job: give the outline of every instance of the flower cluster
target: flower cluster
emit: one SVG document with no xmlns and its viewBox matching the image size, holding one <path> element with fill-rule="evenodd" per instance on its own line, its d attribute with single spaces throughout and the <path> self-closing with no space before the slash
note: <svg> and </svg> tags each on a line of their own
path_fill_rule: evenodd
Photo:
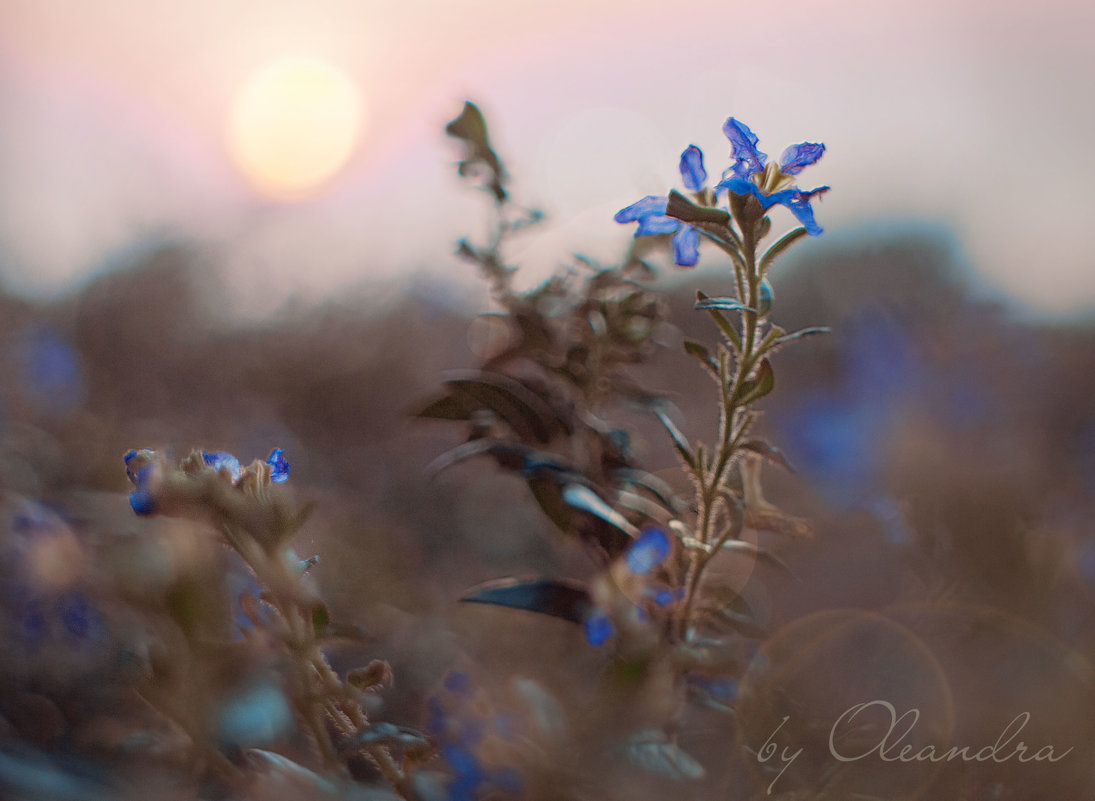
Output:
<svg viewBox="0 0 1095 801">
<path fill-rule="evenodd" d="M 226 452 L 196 451 L 181 464 L 181 472 L 192 478 L 197 478 L 207 473 L 224 478 L 233 487 L 258 491 L 269 483 L 284 483 L 289 479 L 290 467 L 282 449 L 276 447 L 263 463 L 257 460 L 244 469 L 236 457 Z M 164 511 L 164 493 L 167 476 L 163 461 L 156 452 L 150 449 L 129 450 L 124 456 L 127 474 L 135 488 L 130 494 L 130 504 L 136 515 L 147 516 Z"/>
<path fill-rule="evenodd" d="M 766 154 L 758 149 L 758 137 L 744 124 L 732 117 L 724 123 L 723 130 L 731 144 L 734 162 L 711 191 L 706 187 L 707 175 L 701 150 L 696 145 L 689 145 L 682 153 L 679 166 L 683 184 L 702 206 L 713 206 L 720 193 L 726 192 L 744 198 L 754 198 L 764 213 L 777 204 L 787 207 L 810 235 L 821 235 L 822 229 L 816 222 L 810 200 L 828 191 L 827 185 L 804 191 L 793 185 L 794 179 L 803 169 L 819 160 L 825 151 L 824 144 L 805 142 L 786 148 L 778 165 L 768 163 Z M 673 246 L 676 265 L 687 267 L 695 266 L 699 257 L 699 230 L 693 225 L 668 214 L 669 197 L 650 195 L 618 211 L 614 218 L 617 223 L 639 223 L 634 236 L 673 234 Z"/>
<path fill-rule="evenodd" d="M 611 586 L 624 592 L 612 592 L 600 587 L 598 603 L 586 617 L 584 624 L 586 639 L 595 646 L 601 646 L 617 633 L 613 618 L 627 617 L 641 623 L 649 618 L 641 602 L 651 599 L 656 607 L 666 607 L 678 599 L 679 592 L 652 584 L 647 577 L 666 560 L 671 550 L 670 536 L 659 528 L 648 528 L 639 535 L 623 557 L 605 577 Z"/>
<path fill-rule="evenodd" d="M 451 801 L 474 801 L 480 792 L 489 793 L 494 797 L 520 794 L 523 782 L 520 774 L 511 767 L 491 767 L 483 762 L 484 742 L 493 737 L 508 738 L 515 724 L 508 716 L 492 716 L 478 701 L 474 684 L 466 672 L 452 671 L 444 680 L 444 693 L 431 697 L 429 701 L 428 731 L 436 740 L 442 760 L 451 776 L 446 788 L 446 800 Z"/>
</svg>

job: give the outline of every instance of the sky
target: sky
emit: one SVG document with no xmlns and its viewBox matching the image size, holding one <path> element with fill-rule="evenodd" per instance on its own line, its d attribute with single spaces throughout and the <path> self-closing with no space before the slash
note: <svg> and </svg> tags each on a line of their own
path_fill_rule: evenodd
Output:
<svg viewBox="0 0 1095 801">
<path fill-rule="evenodd" d="M 403 279 L 410 274 L 461 275 L 471 271 L 452 256 L 455 239 L 486 230 L 487 202 L 453 177 L 458 148 L 441 131 L 468 98 L 482 106 L 513 179 L 516 199 L 545 209 L 550 222 L 508 254 L 535 279 L 579 250 L 608 261 L 621 255 L 631 231 L 612 222 L 612 213 L 640 197 L 680 185 L 676 162 L 686 144 L 700 145 L 715 176 L 730 163 L 721 125 L 730 114 L 750 125 L 773 158 L 795 141 L 822 141 L 826 157 L 799 177 L 801 186 L 832 185 L 816 211 L 828 237 L 839 239 L 906 220 L 953 230 L 966 264 L 994 290 L 1043 312 L 1079 313 L 1095 309 L 1095 276 L 1088 214 L 1095 210 L 1095 108 L 1089 86 L 1095 74 L 1095 4 L 1070 0 L 1031 2 L 948 0 L 697 0 L 684 6 L 646 0 L 558 0 L 551 4 L 513 0 L 98 0 L 6 0 L 0 8 L 0 284 L 30 297 L 48 298 L 76 290 L 103 269 L 122 267 L 149 241 L 198 242 L 219 265 L 241 315 L 257 315 L 296 295 L 321 300 L 353 286 Z M 235 167 L 226 144 L 226 124 L 243 81 L 273 60 L 292 56 L 320 58 L 343 70 L 360 92 L 365 130 L 348 164 L 320 194 L 290 203 L 260 196 Z"/>
</svg>

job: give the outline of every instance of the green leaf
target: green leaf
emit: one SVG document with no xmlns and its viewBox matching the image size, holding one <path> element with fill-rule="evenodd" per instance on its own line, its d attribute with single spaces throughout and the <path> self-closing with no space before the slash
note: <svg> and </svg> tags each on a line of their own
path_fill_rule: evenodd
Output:
<svg viewBox="0 0 1095 801">
<path fill-rule="evenodd" d="M 697 466 L 696 458 L 686 438 L 663 410 L 659 409 L 653 409 L 654 413 L 668 432 L 678 453 L 688 466 L 694 470 Z"/>
<path fill-rule="evenodd" d="M 740 335 L 737 330 L 722 314 L 718 309 L 708 309 L 707 311 L 737 351 L 741 352 L 741 344 Z M 708 296 L 700 290 L 696 292 L 697 302 L 701 302 L 709 300 Z"/>
<path fill-rule="evenodd" d="M 793 473 L 796 471 L 780 449 L 760 439 L 754 439 L 742 443 L 740 447 L 760 455 L 772 462 L 780 466 Z"/>
<path fill-rule="evenodd" d="M 699 359 L 706 369 L 713 375 L 717 377 L 718 373 L 718 365 L 711 356 L 707 347 L 701 343 L 689 340 L 683 341 L 683 348 L 685 352 Z"/>
<path fill-rule="evenodd" d="M 668 197 L 666 215 L 687 223 L 704 223 L 722 227 L 728 227 L 731 219 L 729 213 L 721 209 L 697 205 L 676 190 L 671 188 Z"/>
<path fill-rule="evenodd" d="M 774 343 L 775 346 L 780 346 L 789 342 L 817 335 L 829 333 L 830 329 L 826 327 L 811 327 L 787 334 L 776 339 Z"/>
<path fill-rule="evenodd" d="M 767 279 L 763 279 L 760 284 L 758 301 L 757 306 L 758 315 L 763 317 L 769 314 L 774 298 L 774 291 L 770 283 Z"/>
<path fill-rule="evenodd" d="M 766 251 L 759 264 L 759 274 L 763 276 L 776 258 L 795 242 L 808 234 L 806 228 L 800 227 L 791 231 L 785 235 L 776 242 Z"/>
<path fill-rule="evenodd" d="M 774 372 L 768 359 L 763 359 L 759 366 L 755 377 L 743 383 L 739 389 L 738 398 L 738 404 L 745 405 L 752 403 L 770 393 L 774 387 Z"/>
<path fill-rule="evenodd" d="M 534 612 L 582 624 L 593 604 L 587 588 L 580 583 L 571 581 L 529 580 L 524 581 L 510 578 L 489 582 L 471 589 L 460 598 L 461 602 L 487 604 Z"/>
<path fill-rule="evenodd" d="M 695 305 L 695 310 L 711 310 L 715 309 L 729 311 L 754 311 L 752 308 L 732 298 L 720 297 L 714 298 L 706 298 L 698 301 Z"/>
</svg>

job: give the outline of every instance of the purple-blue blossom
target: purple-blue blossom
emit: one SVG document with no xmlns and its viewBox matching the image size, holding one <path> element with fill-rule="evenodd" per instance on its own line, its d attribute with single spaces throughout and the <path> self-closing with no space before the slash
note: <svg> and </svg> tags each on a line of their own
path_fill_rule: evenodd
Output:
<svg viewBox="0 0 1095 801">
<path fill-rule="evenodd" d="M 684 267 L 695 267 L 699 257 L 699 232 L 692 226 L 666 214 L 668 198 L 663 196 L 647 196 L 617 212 L 613 219 L 619 223 L 638 222 L 635 237 L 647 235 L 674 234 L 673 241 L 675 264 Z M 696 145 L 689 145 L 681 154 L 679 169 L 685 187 L 693 192 L 702 192 L 707 179 L 707 174 L 703 164 L 703 153 Z"/>
<path fill-rule="evenodd" d="M 242 468 L 238 459 L 231 454 L 224 452 L 209 452 L 203 451 L 202 454 L 205 464 L 217 471 L 224 469 L 228 469 L 233 481 L 237 481 L 240 477 L 242 473 Z"/>
<path fill-rule="evenodd" d="M 735 194 L 755 197 L 765 211 L 776 205 L 782 205 L 788 208 L 810 235 L 818 236 L 824 231 L 816 222 L 810 200 L 828 191 L 829 187 L 825 186 L 805 191 L 793 186 L 775 191 L 766 191 L 764 185 L 768 156 L 757 148 L 759 138 L 744 124 L 732 117 L 723 125 L 723 132 L 730 141 L 735 162 L 715 187 L 716 191 L 727 190 Z M 782 154 L 779 165 L 779 177 L 798 175 L 804 168 L 817 162 L 825 152 L 825 145 L 818 143 L 805 142 L 788 147 Z M 787 181 L 775 185 L 786 185 Z"/>
<path fill-rule="evenodd" d="M 628 567 L 635 575 L 645 575 L 663 562 L 670 552 L 670 540 L 665 531 L 655 528 L 648 528 L 642 532 L 629 549 L 626 556 Z"/>
<path fill-rule="evenodd" d="M 283 483 L 288 480 L 290 472 L 290 466 L 281 448 L 275 448 L 266 460 L 266 464 L 271 467 L 270 480 L 274 483 Z"/>
<path fill-rule="evenodd" d="M 129 475 L 135 486 L 135 490 L 130 493 L 129 500 L 133 511 L 140 516 L 148 516 L 154 514 L 157 508 L 151 487 L 154 469 L 154 465 L 150 463 L 143 466 L 134 474 Z"/>
<path fill-rule="evenodd" d="M 585 635 L 588 642 L 595 646 L 601 646 L 614 634 L 615 629 L 607 613 L 602 609 L 594 609 L 586 618 L 584 622 Z"/>
</svg>

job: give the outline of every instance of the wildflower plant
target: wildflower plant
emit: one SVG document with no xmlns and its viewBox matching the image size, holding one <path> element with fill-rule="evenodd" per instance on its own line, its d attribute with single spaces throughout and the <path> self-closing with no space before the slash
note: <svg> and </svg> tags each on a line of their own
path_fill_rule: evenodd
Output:
<svg viewBox="0 0 1095 801">
<path fill-rule="evenodd" d="M 125 456 L 126 471 L 134 487 L 129 500 L 136 515 L 184 518 L 206 526 L 243 562 L 260 594 L 241 593 L 238 602 L 243 618 L 244 642 L 226 651 L 247 662 L 267 663 L 269 667 L 224 702 L 215 714 L 200 714 L 168 693 L 145 692 L 149 698 L 159 698 L 158 708 L 188 735 L 196 769 L 238 786 L 245 775 L 232 756 L 245 753 L 264 768 L 301 785 L 309 797 L 336 797 L 341 793 L 337 784 L 263 747 L 288 742 L 295 720 L 318 754 L 319 768 L 332 777 L 349 780 L 348 763 L 359 755 L 368 759 L 403 798 L 418 797 L 403 766 L 430 751 L 426 736 L 414 730 L 368 719 L 364 699 L 392 684 L 392 669 L 381 659 L 348 671 L 344 677 L 333 671 L 323 651 L 333 638 L 346 635 L 346 628 L 332 624 L 327 607 L 309 583 L 306 574 L 319 558 L 300 559 L 289 543 L 311 514 L 312 506 L 297 507 L 286 485 L 292 469 L 282 449 L 274 449 L 265 460 L 255 460 L 245 467 L 231 453 L 195 451 L 177 464 L 155 450 L 131 450 Z M 196 626 L 193 650 L 205 651 L 210 633 Z"/>
<path fill-rule="evenodd" d="M 764 636 L 763 624 L 736 585 L 706 578 L 716 560 L 742 558 L 785 566 L 775 553 L 742 538 L 747 529 L 801 538 L 810 534 L 806 522 L 783 513 L 763 497 L 761 463 L 790 467 L 780 450 L 757 434 L 758 405 L 775 387 L 772 356 L 786 345 L 825 330 L 817 328 L 788 332 L 771 321 L 773 295 L 767 275 L 778 257 L 807 235 L 821 234 L 811 203 L 829 187 L 802 190 L 795 186 L 796 175 L 823 156 L 824 145 L 807 142 L 787 148 L 779 162 L 769 162 L 749 127 L 731 117 L 722 129 L 730 141 L 732 164 L 711 187 L 701 150 L 692 144 L 682 152 L 679 167 L 686 194 L 649 195 L 617 212 L 616 222 L 637 225 L 634 245 L 621 266 L 605 267 L 579 257 L 577 266 L 524 293 L 515 291 L 503 253 L 507 240 L 540 216 L 512 204 L 502 161 L 493 150 L 481 112 L 469 102 L 447 131 L 466 146 L 459 172 L 492 194 L 497 225 L 487 245 L 460 242 L 459 254 L 478 265 L 507 324 L 506 344 L 477 370 L 451 375 L 444 394 L 419 409 L 420 417 L 467 421 L 467 442 L 435 459 L 435 471 L 481 455 L 523 478 L 536 502 L 556 527 L 586 543 L 597 567 L 591 580 L 538 578 L 529 580 L 505 579 L 471 589 L 463 600 L 543 613 L 581 625 L 588 643 L 610 655 L 599 723 L 582 725 L 616 741 L 602 755 L 671 779 L 698 779 L 705 769 L 670 737 L 685 699 L 730 712 L 749 641 Z M 714 381 L 719 419 L 715 441 L 705 444 L 685 435 L 673 421 L 665 395 L 639 387 L 626 368 L 648 358 L 656 346 L 653 329 L 665 319 L 665 305 L 647 284 L 657 273 L 641 256 L 652 247 L 670 243 L 676 265 L 694 267 L 705 240 L 729 258 L 729 293 L 714 298 L 697 292 L 696 308 L 712 319 L 719 339 L 712 345 L 686 340 L 684 349 Z M 660 421 L 695 492 L 689 501 L 638 462 L 625 429 L 608 421 L 623 404 L 639 404 Z M 784 205 L 801 224 L 764 248 L 772 227 L 770 210 Z"/>
</svg>

